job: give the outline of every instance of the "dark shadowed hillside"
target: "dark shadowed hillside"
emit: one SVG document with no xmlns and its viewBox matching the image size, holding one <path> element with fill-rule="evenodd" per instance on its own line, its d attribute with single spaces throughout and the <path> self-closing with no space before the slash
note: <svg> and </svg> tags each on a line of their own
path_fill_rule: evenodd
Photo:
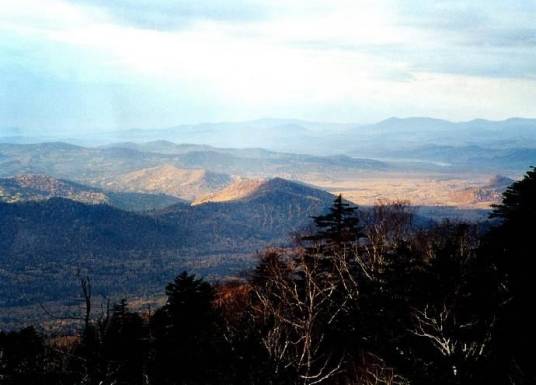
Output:
<svg viewBox="0 0 536 385">
<path fill-rule="evenodd" d="M 235 184 L 243 187 L 234 189 L 232 185 L 219 194 L 209 197 L 205 202 L 189 207 L 180 205 L 168 208 L 156 213 L 157 217 L 163 221 L 184 226 L 184 231 L 194 239 L 198 245 L 204 245 L 208 243 L 222 247 L 222 251 L 226 249 L 234 249 L 243 244 L 262 245 L 264 241 L 281 242 L 289 241 L 289 234 L 302 229 L 309 223 L 309 218 L 320 213 L 330 205 L 334 197 L 329 193 L 298 183 L 278 178 L 265 181 L 240 181 Z M 230 191 L 237 195 L 230 195 Z"/>
<path fill-rule="evenodd" d="M 160 223 L 155 219 L 120 210 L 107 205 L 88 205 L 60 198 L 54 198 L 46 201 L 8 204 L 0 202 L 0 253 L 2 306 L 13 305 L 34 304 L 39 301 L 70 297 L 76 292 L 77 288 L 73 286 L 77 270 L 88 271 L 95 279 L 101 291 L 108 292 L 145 289 L 144 281 L 150 276 L 156 278 L 166 269 L 154 270 L 155 263 L 164 255 L 163 251 L 181 243 L 180 236 L 174 227 Z"/>
<path fill-rule="evenodd" d="M 52 198 L 47 201 L 9 204 L 1 203 L 2 249 L 5 261 L 7 255 L 17 256 L 11 261 L 16 264 L 24 263 L 25 259 L 37 256 L 51 256 L 58 262 L 71 260 L 82 255 L 91 255 L 95 257 L 104 257 L 108 254 L 123 253 L 138 249 L 161 248 L 176 242 L 176 234 L 172 227 L 159 223 L 156 219 L 120 210 L 104 204 L 87 205 L 62 198 Z"/>
<path fill-rule="evenodd" d="M 76 273 L 79 269 L 91 275 L 101 295 L 143 295 L 151 293 L 176 272 L 188 267 L 206 275 L 236 273 L 253 261 L 244 257 L 270 244 L 288 244 L 290 233 L 301 229 L 308 224 L 311 215 L 317 215 L 330 206 L 333 196 L 328 193 L 300 184 L 280 179 L 266 180 L 244 198 L 222 202 L 210 202 L 194 206 L 180 203 L 169 208 L 144 215 L 123 211 L 105 204 L 85 204 L 66 199 L 57 198 L 36 202 L 0 203 L 0 307 L 27 305 L 34 305 L 41 301 L 51 301 L 71 298 L 77 294 Z"/>
</svg>

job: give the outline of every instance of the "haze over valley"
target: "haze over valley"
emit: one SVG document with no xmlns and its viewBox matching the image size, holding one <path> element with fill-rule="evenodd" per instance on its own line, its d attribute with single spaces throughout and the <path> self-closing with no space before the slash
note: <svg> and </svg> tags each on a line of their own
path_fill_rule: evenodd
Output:
<svg viewBox="0 0 536 385">
<path fill-rule="evenodd" d="M 416 119 L 390 119 L 371 126 L 329 124 L 276 120 L 222 124 L 149 131 L 142 130 L 103 134 L 76 139 L 58 136 L 42 143 L 39 138 L 4 136 L 0 139 L 0 239 L 2 246 L 2 290 L 11 295 L 0 306 L 7 310 L 1 322 L 10 323 L 35 314 L 37 303 L 47 302 L 54 308 L 62 305 L 63 295 L 76 296 L 76 271 L 83 270 L 91 274 L 103 297 L 124 294 L 149 301 L 176 270 L 187 269 L 212 278 L 236 277 L 255 262 L 255 253 L 268 246 L 292 244 L 292 234 L 305 231 L 310 227 L 309 217 L 325 212 L 337 194 L 361 208 L 365 218 L 369 209 L 380 202 L 404 201 L 414 206 L 415 226 L 428 226 L 446 219 L 456 221 L 487 222 L 491 206 L 499 202 L 505 189 L 532 164 L 536 164 L 536 120 L 512 119 L 500 122 L 477 121 L 460 124 L 420 118 Z M 242 138 L 241 147 L 225 146 L 235 143 L 235 135 Z M 262 127 L 270 138 L 256 134 Z"/>
<path fill-rule="evenodd" d="M 417 205 L 438 205 L 486 208 L 497 199 L 497 195 L 477 193 L 480 188 L 487 189 L 497 175 L 517 180 L 536 159 L 536 119 L 509 119 L 502 121 L 475 120 L 463 123 L 424 118 L 397 119 L 393 118 L 371 125 L 314 123 L 305 121 L 269 119 L 248 122 L 194 125 L 158 130 L 128 130 L 95 135 L 87 134 L 79 138 L 56 136 L 53 142 L 43 142 L 38 138 L 0 136 L 1 176 L 37 174 L 61 178 L 115 192 L 146 193 L 162 194 L 189 201 L 196 201 L 229 185 L 236 180 L 280 177 L 311 184 L 335 194 L 342 193 L 357 204 L 372 204 L 379 199 L 406 199 Z"/>
</svg>

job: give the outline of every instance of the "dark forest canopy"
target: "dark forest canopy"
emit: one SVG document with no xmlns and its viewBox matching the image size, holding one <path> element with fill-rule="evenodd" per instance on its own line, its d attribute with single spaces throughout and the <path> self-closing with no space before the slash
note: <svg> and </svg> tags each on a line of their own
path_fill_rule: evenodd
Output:
<svg viewBox="0 0 536 385">
<path fill-rule="evenodd" d="M 402 202 L 391 205 L 381 205 L 370 211 L 365 219 L 359 217 L 356 209 L 338 198 L 328 213 L 315 217 L 315 231 L 298 237 L 294 247 L 265 249 L 257 265 L 243 280 L 213 284 L 188 273 L 179 274 L 165 289 L 167 303 L 154 311 L 138 313 L 130 310 L 126 300 L 98 311 L 91 311 L 91 280 L 81 278 L 87 313 L 81 315 L 78 334 L 54 336 L 31 329 L 0 333 L 0 377 L 2 384 L 262 384 L 271 385 L 356 384 L 423 384 L 535 384 L 536 375 L 532 349 L 536 340 L 531 314 L 534 262 L 533 231 L 536 218 L 536 171 L 532 170 L 505 192 L 503 202 L 496 207 L 493 216 L 500 218 L 498 224 L 483 236 L 474 225 L 447 222 L 427 229 L 414 229 L 412 211 Z"/>
</svg>

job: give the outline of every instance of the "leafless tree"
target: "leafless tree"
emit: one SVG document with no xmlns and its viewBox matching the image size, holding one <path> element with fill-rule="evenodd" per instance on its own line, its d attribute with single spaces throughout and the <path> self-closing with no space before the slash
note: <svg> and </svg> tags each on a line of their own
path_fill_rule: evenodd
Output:
<svg viewBox="0 0 536 385">
<path fill-rule="evenodd" d="M 407 240 L 410 233 L 414 215 L 414 211 L 409 202 L 403 200 L 391 201 L 379 200 L 372 208 L 368 214 L 366 220 L 365 234 L 367 240 L 365 248 L 370 267 L 376 270 L 383 265 L 386 250 L 396 248 L 402 241 Z"/>
<path fill-rule="evenodd" d="M 470 337 L 464 337 L 464 330 L 474 327 L 478 321 L 476 320 L 464 322 L 458 319 L 455 312 L 452 307 L 444 303 L 438 307 L 434 307 L 427 305 L 422 309 L 415 309 L 413 314 L 414 320 L 414 327 L 410 332 L 416 336 L 426 339 L 429 343 L 436 350 L 444 357 L 452 362 L 452 374 L 457 377 L 459 369 L 457 364 L 458 360 L 468 361 L 477 360 L 485 353 L 491 341 L 492 320 L 486 329 L 486 333 L 470 333 Z"/>
<path fill-rule="evenodd" d="M 87 330 L 89 326 L 90 322 L 91 314 L 91 307 L 92 303 L 91 300 L 92 292 L 91 281 L 88 275 L 83 277 L 79 275 L 80 285 L 84 303 L 85 305 L 83 319 L 84 324 L 84 328 Z"/>
<path fill-rule="evenodd" d="M 322 383 L 339 373 L 345 358 L 345 353 L 335 354 L 324 349 L 326 327 L 333 323 L 341 311 L 340 307 L 334 305 L 333 297 L 337 288 L 337 281 L 332 273 L 327 273 L 322 267 L 322 261 L 306 254 L 303 249 L 289 251 L 285 250 L 269 250 L 263 258 L 263 276 L 262 284 L 253 285 L 254 301 L 254 312 L 261 322 L 269 327 L 263 338 L 263 344 L 276 363 L 279 370 L 291 368 L 297 372 L 304 385 L 310 385 Z"/>
<path fill-rule="evenodd" d="M 357 357 L 352 371 L 350 377 L 354 379 L 349 381 L 348 383 L 354 385 L 410 385 L 409 381 L 397 373 L 393 368 L 388 366 L 381 358 L 374 354 L 370 353 L 363 353 Z"/>
</svg>

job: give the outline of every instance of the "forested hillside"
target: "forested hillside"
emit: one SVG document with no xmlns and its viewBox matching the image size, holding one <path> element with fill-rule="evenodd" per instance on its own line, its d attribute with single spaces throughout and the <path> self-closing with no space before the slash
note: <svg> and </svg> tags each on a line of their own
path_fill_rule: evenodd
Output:
<svg viewBox="0 0 536 385">
<path fill-rule="evenodd" d="M 226 202 L 194 205 L 178 203 L 164 209 L 142 214 L 124 211 L 105 204 L 86 204 L 63 198 L 14 203 L 0 203 L 0 307 L 34 305 L 44 301 L 68 301 L 77 294 L 76 275 L 79 270 L 90 274 L 98 285 L 101 294 L 106 296 L 151 294 L 177 271 L 188 268 L 202 274 L 222 277 L 228 274 L 237 274 L 253 262 L 252 254 L 270 244 L 281 245 L 289 244 L 293 232 L 300 231 L 308 225 L 310 216 L 322 213 L 331 203 L 333 195 L 301 184 L 280 179 L 266 180 L 247 196 Z"/>
<path fill-rule="evenodd" d="M 79 276 L 82 307 L 70 320 L 78 324 L 78 331 L 49 335 L 32 328 L 0 333 L 0 376 L 10 384 L 40 383 L 45 384 L 190 384 L 327 385 L 414 384 L 418 385 L 533 384 L 536 380 L 531 349 L 536 341 L 531 314 L 534 263 L 530 223 L 536 219 L 536 170 L 530 170 L 524 178 L 509 187 L 492 214 L 499 220 L 489 232 L 480 233 L 478 227 L 462 223 L 444 223 L 424 229 L 412 227 L 413 211 L 402 202 L 375 206 L 361 221 L 358 209 L 339 197 L 335 198 L 329 210 L 313 218 L 314 228 L 297 236 L 295 245 L 264 249 L 255 267 L 238 280 L 211 283 L 183 271 L 165 286 L 166 300 L 162 306 L 141 312 L 133 311 L 125 298 L 106 308 L 92 308 L 96 286 L 90 276 Z M 276 185 L 283 184 L 290 194 L 304 187 L 288 186 L 288 182 L 274 181 Z M 262 192 L 250 199 L 267 199 Z M 57 323 L 60 331 L 64 320 Z"/>
<path fill-rule="evenodd" d="M 23 175 L 5 178 L 0 178 L 0 202 L 13 203 L 17 202 L 38 201 L 46 200 L 50 198 L 63 198 L 89 204 L 108 204 L 121 209 L 133 211 L 142 211 L 166 207 L 183 201 L 176 197 L 160 193 L 148 194 L 133 192 L 113 192 L 94 187 L 84 185 L 66 180 L 58 179 L 44 175 Z"/>
</svg>

